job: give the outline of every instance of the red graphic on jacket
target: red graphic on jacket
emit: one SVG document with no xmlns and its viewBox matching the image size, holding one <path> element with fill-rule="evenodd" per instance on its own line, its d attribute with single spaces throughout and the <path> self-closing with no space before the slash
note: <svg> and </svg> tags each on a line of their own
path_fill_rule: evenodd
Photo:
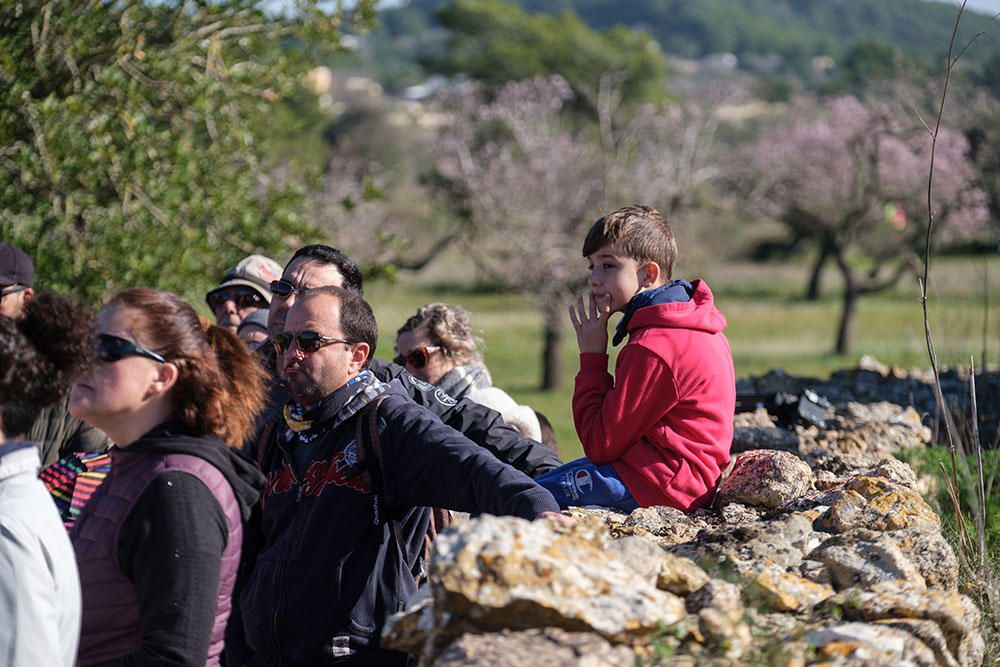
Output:
<svg viewBox="0 0 1000 667">
<path fill-rule="evenodd" d="M 310 462 L 301 480 L 297 480 L 289 463 L 276 470 L 269 472 L 263 493 L 264 497 L 286 493 L 298 486 L 300 493 L 305 496 L 318 496 L 328 484 L 350 488 L 365 494 L 371 493 L 371 487 L 366 478 L 358 473 L 357 466 L 348 464 L 345 459 L 345 453 L 342 449 L 330 460 L 315 460 Z"/>
</svg>

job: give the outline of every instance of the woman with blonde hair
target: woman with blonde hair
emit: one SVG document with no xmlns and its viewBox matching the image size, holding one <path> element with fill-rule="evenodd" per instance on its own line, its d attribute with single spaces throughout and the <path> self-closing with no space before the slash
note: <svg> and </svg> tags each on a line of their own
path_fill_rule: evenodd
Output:
<svg viewBox="0 0 1000 667">
<path fill-rule="evenodd" d="M 264 482 L 254 463 L 237 452 L 253 428 L 263 400 L 263 370 L 235 334 L 201 321 L 195 311 L 175 294 L 136 288 L 113 296 L 98 314 L 95 343 L 97 362 L 77 380 L 70 397 L 70 413 L 106 432 L 116 445 L 110 449 L 111 472 L 78 517 L 71 534 L 80 571 L 83 605 L 79 663 L 82 667 L 108 663 L 218 665 L 241 551 L 243 526 Z"/>
<path fill-rule="evenodd" d="M 526 437 L 541 441 L 541 431 L 538 418 L 530 407 L 519 404 L 503 390 L 492 386 L 492 378 L 480 353 L 481 339 L 473 334 L 469 313 L 464 308 L 441 303 L 432 303 L 421 307 L 397 331 L 395 363 L 405 367 L 412 375 L 431 384 L 456 399 L 467 398 L 500 412 L 505 422 Z"/>
</svg>

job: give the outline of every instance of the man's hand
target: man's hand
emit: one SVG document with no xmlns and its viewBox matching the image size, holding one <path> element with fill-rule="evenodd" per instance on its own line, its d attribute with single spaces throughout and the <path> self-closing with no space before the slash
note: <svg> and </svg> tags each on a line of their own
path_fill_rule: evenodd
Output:
<svg viewBox="0 0 1000 667">
<path fill-rule="evenodd" d="M 578 295 L 576 305 L 569 305 L 569 311 L 570 319 L 576 332 L 580 353 L 606 353 L 608 342 L 607 322 L 610 315 L 610 309 L 611 299 L 610 295 L 603 295 L 598 299 L 591 292 L 588 296 L 589 304 L 589 314 L 584 303 L 584 295 Z"/>
</svg>

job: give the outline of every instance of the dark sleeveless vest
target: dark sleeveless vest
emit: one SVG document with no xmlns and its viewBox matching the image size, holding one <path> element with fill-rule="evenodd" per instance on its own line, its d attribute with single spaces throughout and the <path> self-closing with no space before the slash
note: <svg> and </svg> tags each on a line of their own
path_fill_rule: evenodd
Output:
<svg viewBox="0 0 1000 667">
<path fill-rule="evenodd" d="M 242 541 L 242 524 L 240 508 L 231 485 L 214 465 L 196 456 L 185 454 L 130 453 L 127 449 L 111 448 L 111 473 L 82 512 L 72 532 L 72 539 L 78 562 L 83 599 L 81 636 L 78 658 L 79 667 L 101 664 L 127 656 L 139 646 L 139 606 L 135 588 L 122 572 L 117 556 L 119 531 L 133 506 L 149 483 L 159 474 L 170 471 L 180 471 L 192 475 L 206 485 L 222 509 L 227 521 L 227 540 L 222 559 L 214 622 L 206 665 L 219 666 L 226 624 L 231 608 L 231 597 L 236 577 Z"/>
</svg>

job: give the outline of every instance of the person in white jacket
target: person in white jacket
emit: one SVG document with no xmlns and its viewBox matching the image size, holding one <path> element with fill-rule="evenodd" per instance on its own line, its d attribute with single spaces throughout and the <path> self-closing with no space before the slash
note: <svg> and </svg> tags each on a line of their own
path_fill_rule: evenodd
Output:
<svg viewBox="0 0 1000 667">
<path fill-rule="evenodd" d="M 45 293 L 34 299 L 27 307 L 24 317 L 16 320 L 0 315 L 0 665 L 14 667 L 72 667 L 76 662 L 81 620 L 81 590 L 74 551 L 52 498 L 38 477 L 40 462 L 37 446 L 24 439 L 39 409 L 62 398 L 77 374 L 92 356 L 92 335 L 89 311 L 61 297 Z"/>
<path fill-rule="evenodd" d="M 39 459 L 36 446 L 29 442 L 0 443 L 0 664 L 18 667 L 74 665 L 80 628 L 81 593 L 74 554 L 66 532 L 50 496 L 38 477 Z"/>
</svg>

